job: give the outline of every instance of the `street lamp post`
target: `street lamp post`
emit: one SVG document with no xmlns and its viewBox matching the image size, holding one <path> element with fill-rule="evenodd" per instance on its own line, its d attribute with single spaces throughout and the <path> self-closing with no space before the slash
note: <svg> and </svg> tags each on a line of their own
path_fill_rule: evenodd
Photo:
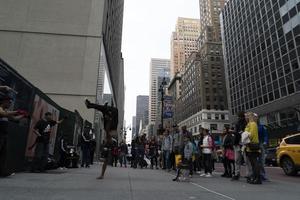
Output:
<svg viewBox="0 0 300 200">
<path fill-rule="evenodd" d="M 165 78 L 164 76 L 162 83 L 160 85 L 159 92 L 161 92 L 161 132 L 163 131 L 164 127 L 164 121 L 163 123 L 164 115 L 163 117 L 164 113 L 164 86 L 167 85 Z"/>
</svg>

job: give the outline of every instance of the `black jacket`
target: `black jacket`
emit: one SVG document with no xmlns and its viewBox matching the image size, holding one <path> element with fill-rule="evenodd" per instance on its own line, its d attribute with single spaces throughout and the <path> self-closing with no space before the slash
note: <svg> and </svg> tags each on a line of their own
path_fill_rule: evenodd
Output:
<svg viewBox="0 0 300 200">
<path fill-rule="evenodd" d="M 242 118 L 240 119 L 239 119 L 235 126 L 235 131 L 234 135 L 235 135 L 234 141 L 234 145 L 238 145 L 240 144 L 241 136 L 241 135 L 244 131 L 247 125 L 247 123 L 245 119 L 246 118 Z"/>
</svg>

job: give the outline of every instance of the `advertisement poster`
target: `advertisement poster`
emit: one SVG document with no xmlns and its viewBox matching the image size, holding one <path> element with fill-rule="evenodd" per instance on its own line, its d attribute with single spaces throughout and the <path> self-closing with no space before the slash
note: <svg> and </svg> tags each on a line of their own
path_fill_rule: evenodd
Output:
<svg viewBox="0 0 300 200">
<path fill-rule="evenodd" d="M 48 112 L 52 113 L 53 119 L 53 120 L 58 121 L 59 117 L 59 110 L 54 107 L 48 103 L 43 99 L 40 96 L 36 95 L 34 99 L 32 116 L 30 126 L 27 143 L 26 151 L 25 156 L 28 157 L 33 157 L 34 155 L 35 148 L 34 146 L 31 150 L 29 147 L 30 147 L 34 144 L 37 137 L 35 133 L 33 132 L 34 128 L 34 127 L 39 120 L 44 118 L 45 113 Z M 57 131 L 57 126 L 53 126 L 51 131 L 49 149 L 49 154 L 53 154 L 54 152 L 55 143 Z"/>
<path fill-rule="evenodd" d="M 172 96 L 165 96 L 164 99 L 164 114 L 163 118 L 166 119 L 172 118 L 173 116 L 173 103 Z"/>
</svg>

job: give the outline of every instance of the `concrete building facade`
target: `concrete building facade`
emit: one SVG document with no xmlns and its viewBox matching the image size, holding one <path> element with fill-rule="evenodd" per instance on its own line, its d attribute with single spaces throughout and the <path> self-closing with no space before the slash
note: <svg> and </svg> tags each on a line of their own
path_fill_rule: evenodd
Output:
<svg viewBox="0 0 300 200">
<path fill-rule="evenodd" d="M 200 34 L 200 20 L 198 19 L 185 18 L 179 17 L 177 21 L 176 28 L 176 30 L 172 33 L 171 42 L 171 77 L 174 77 L 176 73 L 181 72 L 186 60 L 192 52 L 196 52 L 198 50 L 197 41 L 198 38 Z"/>
<path fill-rule="evenodd" d="M 228 96 L 231 114 L 235 115 L 240 111 L 253 111 L 259 114 L 261 122 L 269 127 L 270 137 L 281 137 L 285 135 L 299 130 L 300 85 L 300 0 L 261 1 L 254 0 L 252 1 L 228 1 L 222 13 L 222 31 L 226 69 Z"/>
<path fill-rule="evenodd" d="M 150 64 L 150 80 L 149 87 L 150 85 L 149 92 L 149 124 L 155 124 L 157 116 L 158 98 L 159 98 L 158 93 L 159 87 L 158 82 L 159 77 L 169 77 L 170 75 L 170 60 L 166 59 L 152 58 Z"/>
<path fill-rule="evenodd" d="M 77 110 L 83 118 L 94 123 L 97 140 L 99 141 L 104 139 L 104 134 L 101 114 L 96 112 L 92 109 L 86 109 L 84 105 L 84 99 L 87 98 L 96 103 L 102 103 L 102 98 L 104 87 L 104 74 L 107 73 L 111 90 L 113 95 L 114 104 L 118 106 L 121 116 L 123 114 L 124 107 L 123 92 L 124 82 L 122 69 L 123 63 L 121 51 L 121 47 L 123 12 L 124 0 L 38 0 L 10 1 L 0 0 L 0 41 L 1 45 L 0 52 L 0 56 L 7 62 L 14 66 L 16 70 L 45 93 L 58 104 L 70 110 Z M 119 122 L 123 121 L 122 116 L 120 117 Z"/>
<path fill-rule="evenodd" d="M 99 57 L 101 49 L 102 37 L 103 12 L 105 1 L 103 0 L 74 1 L 70 0 L 56 1 L 37 0 L 29 1 L 8 1 L 0 0 L 0 9 L 0 39 L 1 47 L 0 54 L 2 58 L 16 68 L 17 71 L 51 97 L 54 101 L 70 110 L 77 109 L 84 118 L 93 121 L 95 111 L 84 109 L 83 101 L 86 96 L 95 102 L 99 65 Z"/>
</svg>

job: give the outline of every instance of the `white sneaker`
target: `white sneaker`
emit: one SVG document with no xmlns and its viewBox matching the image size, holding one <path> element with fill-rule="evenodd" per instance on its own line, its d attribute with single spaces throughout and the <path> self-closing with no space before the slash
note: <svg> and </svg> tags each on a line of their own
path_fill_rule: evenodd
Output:
<svg viewBox="0 0 300 200">
<path fill-rule="evenodd" d="M 201 176 L 199 177 L 203 177 L 207 175 L 204 173 L 199 175 Z"/>
<path fill-rule="evenodd" d="M 204 176 L 207 178 L 211 178 L 213 176 L 209 173 Z"/>
<path fill-rule="evenodd" d="M 201 171 L 198 171 L 195 173 L 200 174 L 201 174 Z"/>
</svg>

